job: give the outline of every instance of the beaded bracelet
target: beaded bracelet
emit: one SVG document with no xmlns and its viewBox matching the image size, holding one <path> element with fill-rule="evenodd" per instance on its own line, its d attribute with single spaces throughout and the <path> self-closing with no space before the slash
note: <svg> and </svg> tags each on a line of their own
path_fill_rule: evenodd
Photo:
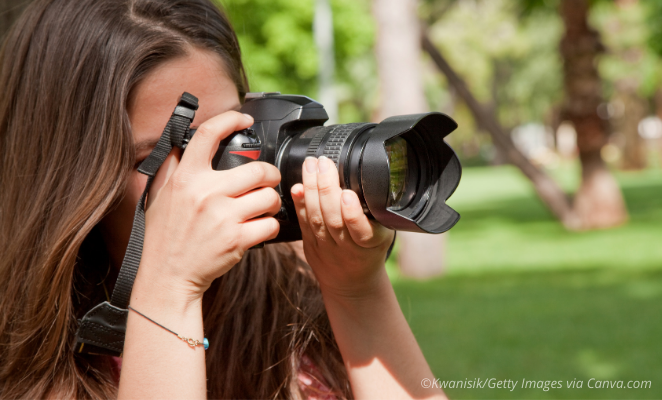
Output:
<svg viewBox="0 0 662 400">
<path fill-rule="evenodd" d="M 203 345 L 206 351 L 209 347 L 209 343 L 207 338 L 205 337 L 202 342 L 198 340 L 193 339 L 182 336 L 155 321 L 138 311 L 129 305 L 128 308 L 133 311 L 140 315 L 151 322 L 173 334 L 193 348 L 200 345 Z"/>
</svg>

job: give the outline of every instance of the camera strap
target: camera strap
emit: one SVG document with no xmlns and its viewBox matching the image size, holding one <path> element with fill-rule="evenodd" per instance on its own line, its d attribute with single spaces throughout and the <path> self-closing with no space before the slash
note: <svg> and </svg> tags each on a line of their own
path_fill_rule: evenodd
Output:
<svg viewBox="0 0 662 400">
<path fill-rule="evenodd" d="M 198 108 L 198 99 L 185 91 L 181 97 L 153 151 L 139 166 L 138 171 L 148 176 L 146 187 L 136 207 L 131 234 L 125 255 L 110 301 L 105 301 L 92 308 L 79 322 L 74 349 L 77 353 L 100 354 L 120 356 L 123 351 L 127 317 L 131 293 L 142 255 L 145 229 L 145 201 L 156 173 L 174 147 L 185 147 L 184 139 L 195 116 L 195 112 Z"/>
</svg>

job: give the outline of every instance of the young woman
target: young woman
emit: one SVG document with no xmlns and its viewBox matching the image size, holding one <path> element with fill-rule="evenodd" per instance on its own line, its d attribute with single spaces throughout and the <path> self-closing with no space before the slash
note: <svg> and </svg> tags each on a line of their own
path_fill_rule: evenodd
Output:
<svg viewBox="0 0 662 400">
<path fill-rule="evenodd" d="M 274 189 L 281 178 L 276 167 L 256 162 L 228 171 L 214 171 L 209 164 L 221 138 L 253 124 L 252 118 L 237 112 L 248 88 L 235 35 L 225 16 L 208 0 L 35 0 L 8 35 L 0 54 L 0 387 L 0 398 L 405 398 L 443 397 L 441 392 L 421 387 L 421 380 L 433 377 L 401 312 L 384 270 L 384 259 L 394 233 L 367 220 L 353 191 L 341 191 L 334 163 L 325 158 L 305 160 L 302 183 L 291 188 L 304 238 L 305 264 L 288 243 L 247 252 L 247 248 L 276 236 L 279 227 L 273 216 L 281 205 Z M 147 180 L 136 167 L 151 152 L 180 95 L 186 90 L 198 97 L 201 105 L 192 124 L 199 129 L 184 154 L 174 150 L 160 169 L 149 196 L 143 255 L 131 298 L 131 307 L 160 324 L 189 338 L 209 338 L 210 350 L 190 346 L 135 311 L 129 312 L 123 359 L 74 353 L 72 346 L 79 318 L 109 295 L 121 264 L 131 229 L 135 206 Z"/>
</svg>

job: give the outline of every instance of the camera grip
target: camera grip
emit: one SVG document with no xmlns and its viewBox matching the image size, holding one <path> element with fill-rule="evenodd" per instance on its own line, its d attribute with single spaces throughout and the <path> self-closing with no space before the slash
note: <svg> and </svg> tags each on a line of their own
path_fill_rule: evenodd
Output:
<svg viewBox="0 0 662 400">
<path fill-rule="evenodd" d="M 231 169 L 258 160 L 261 153 L 261 144 L 258 139 L 254 136 L 254 132 L 250 129 L 246 129 L 234 133 L 222 140 L 216 153 L 212 161 L 212 165 L 213 169 L 218 171 Z M 250 249 L 264 248 L 264 242 L 253 247 Z"/>
<path fill-rule="evenodd" d="M 222 141 L 212 161 L 212 167 L 216 170 L 228 170 L 248 163 L 259 159 L 261 152 L 261 144 L 257 138 L 252 134 L 252 130 L 248 129 L 233 133 Z"/>
</svg>

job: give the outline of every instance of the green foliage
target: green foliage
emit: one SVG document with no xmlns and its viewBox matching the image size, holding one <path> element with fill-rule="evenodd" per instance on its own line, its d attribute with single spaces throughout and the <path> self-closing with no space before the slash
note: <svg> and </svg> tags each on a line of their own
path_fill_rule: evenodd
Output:
<svg viewBox="0 0 662 400">
<path fill-rule="evenodd" d="M 609 0 L 591 0 L 590 24 L 599 31 L 608 53 L 600 59 L 600 72 L 605 84 L 607 98 L 616 91 L 615 84 L 619 81 L 629 80 L 637 86 L 642 97 L 650 97 L 660 84 L 662 79 L 661 67 L 659 57 L 662 53 L 662 2 L 655 0 L 625 1 L 621 2 Z M 551 16 L 558 13 L 559 0 L 516 0 L 520 11 L 526 17 L 539 14 Z"/>
<path fill-rule="evenodd" d="M 560 0 L 515 0 L 516 4 L 520 11 L 522 16 L 526 17 L 539 12 L 546 13 L 556 13 L 560 4 Z M 594 6 L 596 4 L 604 2 L 613 2 L 613 0 L 589 0 L 590 6 Z"/>
<path fill-rule="evenodd" d="M 313 98 L 317 97 L 318 56 L 313 36 L 314 0 L 220 0 L 235 28 L 239 39 L 252 91 L 279 91 L 285 93 L 303 94 Z M 348 0 L 330 0 L 333 13 L 337 89 L 339 96 L 341 122 L 346 122 L 367 119 L 371 104 L 374 100 L 377 85 L 374 58 L 371 51 L 374 41 L 374 23 L 370 14 L 369 2 Z"/>
<path fill-rule="evenodd" d="M 541 12 L 555 12 L 558 7 L 558 0 L 517 0 L 517 5 L 520 9 L 520 13 L 524 16 L 529 16 L 536 13 Z"/>
<path fill-rule="evenodd" d="M 647 45 L 653 27 L 647 23 L 651 11 L 646 5 L 639 2 L 619 4 L 612 2 L 601 2 L 593 7 L 591 15 L 591 24 L 600 31 L 603 42 L 607 49 L 607 53 L 600 59 L 600 72 L 605 84 L 607 98 L 618 90 L 617 85 L 627 85 L 636 87 L 641 97 L 648 98 L 653 95 L 662 82 L 662 64 L 658 55 Z"/>
<path fill-rule="evenodd" d="M 500 0 L 478 1 L 455 1 L 430 28 L 430 37 L 465 80 L 476 97 L 484 103 L 494 107 L 503 125 L 508 128 L 530 122 L 542 122 L 549 118 L 554 108 L 562 99 L 562 63 L 557 49 L 562 32 L 562 23 L 556 14 L 536 13 L 524 19 L 520 17 L 520 10 L 512 1 Z M 457 119 L 462 131 L 454 134 L 449 139 L 457 148 L 463 161 L 470 157 L 480 156 L 489 158 L 490 141 L 486 136 L 478 135 L 471 115 L 464 109 L 464 105 L 443 104 L 441 100 L 453 103 L 453 98 L 447 95 L 446 83 L 435 70 L 435 78 L 427 78 L 428 85 L 427 94 L 433 109 L 452 110 L 453 117 Z"/>
<path fill-rule="evenodd" d="M 645 0 L 644 4 L 647 9 L 647 16 L 646 20 L 649 31 L 648 43 L 650 47 L 658 56 L 662 56 L 662 3 L 658 0 Z"/>
<path fill-rule="evenodd" d="M 483 102 L 495 108 L 503 125 L 508 129 L 524 123 L 552 121 L 563 99 L 562 61 L 557 49 L 563 33 L 563 25 L 558 14 L 559 0 L 420 0 L 419 16 L 428 24 L 431 38 L 465 79 L 473 93 Z M 318 57 L 312 33 L 315 0 L 216 0 L 224 5 L 239 36 L 252 91 L 278 91 L 318 97 Z M 642 96 L 648 97 L 662 83 L 662 70 L 658 55 L 649 48 L 662 50 L 662 1 L 644 0 L 617 5 L 613 0 L 593 0 L 590 23 L 600 31 L 609 52 L 600 60 L 600 70 L 604 79 L 607 99 L 615 90 L 616 82 L 634 78 Z M 370 121 L 378 102 L 378 81 L 374 47 L 376 26 L 371 14 L 370 1 L 332 0 L 336 62 L 336 91 L 339 100 L 340 122 Z M 445 111 L 457 120 L 461 128 L 449 138 L 465 164 L 483 163 L 493 157 L 494 151 L 487 135 L 479 134 L 471 114 L 449 89 L 443 76 L 429 62 L 422 72 L 426 96 L 431 110 Z"/>
<path fill-rule="evenodd" d="M 502 124 L 509 129 L 521 124 L 532 122 L 551 124 L 558 115 L 564 97 L 562 60 L 559 51 L 559 44 L 563 35 L 564 27 L 559 15 L 560 0 L 439 0 L 423 0 L 421 9 L 424 20 L 430 21 L 431 38 L 462 76 L 478 99 L 494 108 Z M 607 51 L 598 60 L 606 101 L 624 87 L 635 87 L 642 98 L 650 99 L 662 83 L 662 23 L 662 2 L 655 0 L 625 1 L 591 0 L 590 25 L 598 31 Z M 426 77 L 426 92 L 432 108 L 450 112 L 462 128 L 449 138 L 464 162 L 490 158 L 493 153 L 489 138 L 478 133 L 471 114 L 449 94 L 444 79 L 437 75 Z M 651 46 L 660 52 L 651 51 Z"/>
</svg>

